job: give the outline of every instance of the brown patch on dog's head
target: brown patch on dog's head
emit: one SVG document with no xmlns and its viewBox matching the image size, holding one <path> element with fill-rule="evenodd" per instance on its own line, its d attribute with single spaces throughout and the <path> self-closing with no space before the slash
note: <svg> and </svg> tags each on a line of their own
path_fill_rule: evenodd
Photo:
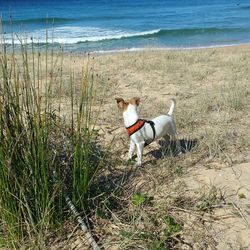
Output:
<svg viewBox="0 0 250 250">
<path fill-rule="evenodd" d="M 119 109 L 123 111 L 123 112 L 126 111 L 127 108 L 129 104 L 128 102 L 125 102 L 123 98 L 115 98 L 116 102 L 117 100 L 117 105 Z"/>
<path fill-rule="evenodd" d="M 140 98 L 138 97 L 134 97 L 132 98 L 128 101 L 128 102 L 133 105 L 138 106 L 139 106 L 140 100 Z"/>
<path fill-rule="evenodd" d="M 140 98 L 138 97 L 134 97 L 132 98 L 127 101 L 126 101 L 122 98 L 115 98 L 115 99 L 117 102 L 118 107 L 122 112 L 123 110 L 123 112 L 127 110 L 129 104 L 133 105 L 137 107 L 138 106 L 140 102 Z"/>
</svg>

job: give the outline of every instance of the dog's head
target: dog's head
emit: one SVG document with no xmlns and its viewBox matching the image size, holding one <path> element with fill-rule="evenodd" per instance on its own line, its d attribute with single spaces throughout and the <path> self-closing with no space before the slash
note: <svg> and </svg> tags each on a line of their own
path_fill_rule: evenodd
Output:
<svg viewBox="0 0 250 250">
<path fill-rule="evenodd" d="M 129 105 L 133 105 L 135 108 L 139 105 L 140 101 L 140 98 L 138 97 L 134 97 L 126 101 L 122 98 L 115 98 L 116 102 L 117 100 L 117 105 L 120 110 L 124 112 L 125 111 L 126 111 Z"/>
</svg>

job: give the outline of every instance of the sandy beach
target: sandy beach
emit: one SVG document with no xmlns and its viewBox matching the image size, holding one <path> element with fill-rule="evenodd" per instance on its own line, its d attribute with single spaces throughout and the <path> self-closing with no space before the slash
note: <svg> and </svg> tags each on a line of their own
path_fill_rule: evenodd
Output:
<svg viewBox="0 0 250 250">
<path fill-rule="evenodd" d="M 131 197 L 135 193 L 140 193 L 152 197 L 152 204 L 144 207 L 140 211 L 129 201 L 126 207 L 114 209 L 112 213 L 113 220 L 99 219 L 97 227 L 105 227 L 104 233 L 97 232 L 105 249 L 131 249 L 136 246 L 146 247 L 143 239 L 122 237 L 119 232 L 123 230 L 136 233 L 141 230 L 158 232 L 155 226 L 151 224 L 150 219 L 162 217 L 168 210 L 183 227 L 179 244 L 180 249 L 188 249 L 191 245 L 196 249 L 246 249 L 250 247 L 249 234 L 250 212 L 249 208 L 250 200 L 250 188 L 249 184 L 250 172 L 250 131 L 249 100 L 250 90 L 249 85 L 250 45 L 189 50 L 149 50 L 134 52 L 126 52 L 89 55 L 89 65 L 94 68 L 96 84 L 95 89 L 97 107 L 102 102 L 98 118 L 95 127 L 100 135 L 99 142 L 103 147 L 109 148 L 115 163 L 106 169 L 103 174 L 113 183 L 117 185 L 129 173 L 133 173 L 128 180 L 124 182 L 123 190 L 127 197 Z M 115 97 L 130 98 L 136 96 L 141 98 L 139 113 L 141 117 L 149 119 L 168 111 L 171 97 L 177 100 L 177 108 L 175 113 L 178 135 L 185 152 L 180 157 L 175 157 L 163 152 L 157 142 L 152 143 L 144 152 L 144 162 L 143 167 L 138 169 L 125 163 L 123 159 L 128 149 L 128 137 L 124 128 L 122 116 L 116 107 Z M 87 59 L 81 55 L 75 55 L 72 67 L 76 73 L 79 69 L 80 62 Z M 124 218 L 124 213 L 128 217 L 135 215 L 144 217 L 135 222 Z M 68 64 L 69 57 L 65 57 L 65 63 Z"/>
<path fill-rule="evenodd" d="M 92 127 L 95 131 L 98 144 L 106 153 L 107 162 L 101 168 L 94 185 L 97 186 L 106 203 L 101 202 L 89 215 L 92 233 L 104 249 L 161 249 L 163 242 L 176 249 L 248 249 L 250 245 L 249 237 L 250 209 L 250 188 L 249 184 L 250 172 L 250 123 L 249 104 L 250 90 L 249 86 L 250 74 L 250 45 L 182 50 L 162 50 L 147 49 L 139 51 L 108 53 L 66 53 L 63 57 L 64 70 L 61 84 L 57 78 L 61 62 L 60 55 L 54 54 L 54 76 L 51 72 L 52 92 L 50 99 L 56 112 L 61 101 L 60 116 L 64 117 L 66 123 L 70 119 L 71 105 L 71 91 L 70 78 L 81 79 L 81 74 L 90 71 L 93 78 L 93 98 Z M 135 96 L 140 97 L 139 113 L 141 118 L 150 119 L 168 111 L 171 103 L 170 99 L 175 97 L 177 104 L 175 116 L 178 135 L 182 148 L 182 155 L 176 157 L 171 141 L 167 143 L 167 147 L 162 147 L 162 141 L 153 142 L 144 150 L 143 167 L 135 167 L 135 161 L 129 162 L 125 160 L 129 145 L 129 139 L 123 124 L 122 114 L 118 110 L 115 98 L 120 97 L 127 99 Z M 62 237 L 51 243 L 51 249 L 88 249 L 88 245 L 81 240 L 85 237 L 78 228 L 74 234 L 68 234 L 68 228 L 75 230 L 73 225 L 66 225 L 67 240 Z M 46 71 L 45 54 L 40 53 L 40 73 L 41 79 Z M 76 96 L 80 93 L 81 86 L 76 84 L 73 88 Z M 137 199 L 143 199 L 142 204 L 136 205 Z M 28 53 L 28 60 L 32 61 L 32 55 Z M 42 91 L 43 81 L 41 80 L 40 85 Z M 166 243 L 167 239 L 172 241 Z"/>
</svg>

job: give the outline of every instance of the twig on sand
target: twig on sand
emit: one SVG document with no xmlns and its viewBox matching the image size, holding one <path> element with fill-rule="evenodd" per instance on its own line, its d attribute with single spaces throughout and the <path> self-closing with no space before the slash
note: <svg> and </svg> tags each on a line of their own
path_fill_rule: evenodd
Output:
<svg viewBox="0 0 250 250">
<path fill-rule="evenodd" d="M 81 217 L 79 213 L 72 202 L 71 201 L 69 197 L 66 192 L 63 193 L 66 203 L 73 214 L 76 218 L 76 219 L 79 224 L 79 225 L 84 233 L 87 240 L 91 246 L 92 246 L 93 250 L 100 250 L 100 248 L 97 244 L 95 240 L 91 234 L 88 230 L 88 229 L 85 223 Z"/>
<path fill-rule="evenodd" d="M 89 231 L 84 221 L 80 215 L 76 208 L 70 199 L 69 196 L 64 188 L 63 189 L 63 196 L 67 205 L 75 217 L 80 227 L 85 235 L 85 237 L 89 244 L 92 246 L 93 250 L 100 250 L 100 248 L 96 242 L 92 235 Z M 53 178 L 56 179 L 57 175 L 57 174 L 54 170 L 53 174 Z"/>
<path fill-rule="evenodd" d="M 232 201 L 230 201 L 233 206 L 240 215 L 243 220 L 244 220 L 248 227 L 248 229 L 250 225 L 248 221 L 245 216 L 237 205 Z"/>
<path fill-rule="evenodd" d="M 117 127 L 113 128 L 107 132 L 111 133 L 118 129 L 122 128 L 122 126 L 115 126 Z"/>
</svg>

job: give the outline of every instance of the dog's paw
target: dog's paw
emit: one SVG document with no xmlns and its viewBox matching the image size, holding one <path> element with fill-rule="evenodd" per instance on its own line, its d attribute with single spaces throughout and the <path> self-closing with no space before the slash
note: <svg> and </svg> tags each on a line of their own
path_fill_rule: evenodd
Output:
<svg viewBox="0 0 250 250">
<path fill-rule="evenodd" d="M 137 167 L 141 167 L 142 165 L 142 163 L 140 162 L 136 162 L 135 166 Z"/>
</svg>

